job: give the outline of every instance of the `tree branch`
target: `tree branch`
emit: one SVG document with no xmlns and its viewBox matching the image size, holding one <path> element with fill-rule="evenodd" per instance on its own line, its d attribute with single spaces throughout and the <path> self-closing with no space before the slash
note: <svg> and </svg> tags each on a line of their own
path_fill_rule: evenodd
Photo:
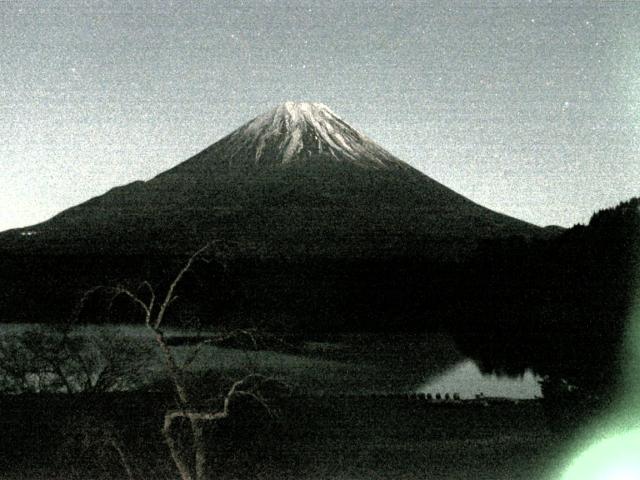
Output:
<svg viewBox="0 0 640 480">
<path fill-rule="evenodd" d="M 212 243 L 210 242 L 193 254 L 171 283 L 166 294 L 163 302 L 161 305 L 155 321 L 155 328 L 159 328 L 161 325 L 166 311 L 169 306 L 175 299 L 174 294 L 176 288 L 182 280 L 184 276 L 192 267 L 195 261 L 205 252 L 210 249 Z"/>
</svg>

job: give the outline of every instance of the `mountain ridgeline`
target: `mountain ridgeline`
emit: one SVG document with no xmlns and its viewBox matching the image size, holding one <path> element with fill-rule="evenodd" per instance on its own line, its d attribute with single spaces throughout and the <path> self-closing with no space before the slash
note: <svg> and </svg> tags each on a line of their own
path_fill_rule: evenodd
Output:
<svg viewBox="0 0 640 480">
<path fill-rule="evenodd" d="M 281 319 L 284 324 L 316 329 L 403 329 L 435 321 L 423 312 L 442 312 L 441 293 L 452 282 L 450 265 L 467 259 L 481 242 L 516 235 L 529 239 L 550 236 L 546 230 L 479 206 L 406 164 L 345 123 L 323 104 L 287 102 L 251 121 L 188 160 L 150 180 L 122 186 L 65 211 L 44 223 L 0 234 L 0 275 L 7 286 L 0 300 L 5 321 L 61 320 L 70 313 L 84 291 L 98 284 L 166 280 L 191 253 L 210 241 L 224 242 L 227 251 L 225 272 L 200 272 L 198 284 L 188 286 L 204 306 L 196 313 L 205 322 L 257 321 Z"/>
<path fill-rule="evenodd" d="M 211 240 L 236 242 L 243 248 L 254 248 L 265 258 L 307 258 L 315 256 L 334 258 L 364 258 L 406 255 L 439 259 L 464 257 L 481 239 L 514 234 L 540 234 L 540 228 L 481 207 L 404 163 L 352 128 L 321 104 L 288 102 L 256 118 L 190 159 L 146 182 L 137 182 L 114 189 L 101 196 L 65 211 L 45 223 L 3 234 L 0 240 L 13 248 L 65 254 L 70 252 L 132 254 L 188 254 Z"/>
</svg>

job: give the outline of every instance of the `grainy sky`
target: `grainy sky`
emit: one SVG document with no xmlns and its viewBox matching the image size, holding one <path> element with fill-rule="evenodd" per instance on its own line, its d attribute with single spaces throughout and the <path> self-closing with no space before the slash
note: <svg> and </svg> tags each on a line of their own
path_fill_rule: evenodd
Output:
<svg viewBox="0 0 640 480">
<path fill-rule="evenodd" d="M 539 224 L 570 224 L 587 221 L 591 212 L 640 193 L 640 2 L 608 1 L 356 1 L 352 0 L 298 1 L 24 1 L 0 0 L 0 230 L 34 223 L 120 184 L 149 178 L 198 152 L 241 124 L 287 99 L 325 102 L 347 122 L 426 174 L 487 207 Z"/>
</svg>

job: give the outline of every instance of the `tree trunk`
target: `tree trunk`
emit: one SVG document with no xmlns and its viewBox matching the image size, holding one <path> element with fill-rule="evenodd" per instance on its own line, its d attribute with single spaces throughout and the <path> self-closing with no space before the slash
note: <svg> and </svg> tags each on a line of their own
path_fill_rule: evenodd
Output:
<svg viewBox="0 0 640 480">
<path fill-rule="evenodd" d="M 166 443 L 169 449 L 171 457 L 179 472 L 181 480 L 194 480 L 192 476 L 188 460 L 184 458 L 184 454 L 181 452 L 180 447 L 174 439 L 172 435 L 171 428 L 173 423 L 173 419 L 176 418 L 171 412 L 166 412 L 162 432 Z"/>
<path fill-rule="evenodd" d="M 207 457 L 207 452 L 206 443 L 204 435 L 204 428 L 203 421 L 199 419 L 192 419 L 190 423 L 193 436 L 194 448 L 196 480 L 208 480 Z"/>
</svg>

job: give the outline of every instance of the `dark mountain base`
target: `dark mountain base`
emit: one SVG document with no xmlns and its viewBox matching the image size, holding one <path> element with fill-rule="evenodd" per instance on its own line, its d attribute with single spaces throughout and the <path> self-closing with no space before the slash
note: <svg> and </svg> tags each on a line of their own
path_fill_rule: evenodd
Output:
<svg viewBox="0 0 640 480">
<path fill-rule="evenodd" d="M 339 260 L 313 259 L 303 262 L 286 262 L 249 260 L 229 262 L 225 269 L 216 263 L 198 263 L 180 287 L 180 301 L 172 306 L 170 322 L 176 325 L 193 324 L 193 318 L 198 318 L 203 325 L 260 326 L 267 330 L 287 332 L 409 332 L 437 328 L 450 306 L 458 275 L 456 264 L 437 264 L 418 259 L 401 258 L 380 260 Z M 162 291 L 185 261 L 184 257 L 166 258 L 139 256 L 63 256 L 31 257 L 3 255 L 0 275 L 7 286 L 0 301 L 4 321 L 55 323 L 65 321 L 76 314 L 84 293 L 98 285 L 111 286 L 123 284 L 134 291 L 143 280 L 148 280 Z M 80 321 L 91 323 L 109 322 L 135 323 L 139 321 L 139 312 L 127 308 L 126 302 L 116 302 L 110 310 L 109 302 L 97 293 L 83 303 Z"/>
</svg>

